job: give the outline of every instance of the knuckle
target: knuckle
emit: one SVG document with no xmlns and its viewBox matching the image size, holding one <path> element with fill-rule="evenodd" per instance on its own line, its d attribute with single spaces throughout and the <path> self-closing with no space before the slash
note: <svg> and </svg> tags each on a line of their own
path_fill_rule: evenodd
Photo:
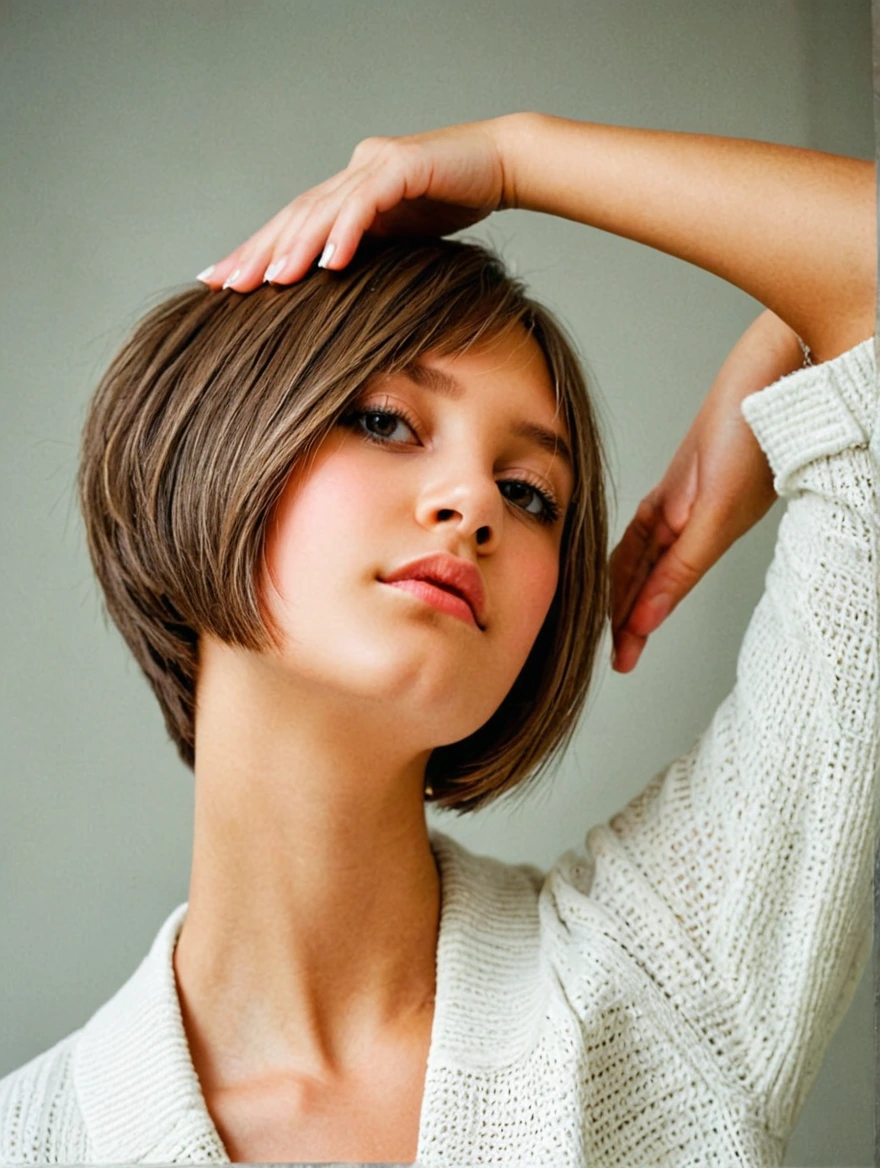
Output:
<svg viewBox="0 0 880 1168">
<path fill-rule="evenodd" d="M 308 190 L 297 196 L 288 206 L 291 211 L 308 211 L 314 206 L 317 201 L 318 197 L 312 190 Z"/>
<path fill-rule="evenodd" d="M 392 139 L 380 136 L 372 136 L 360 141 L 356 146 L 352 155 L 352 161 L 360 162 L 371 158 L 379 151 L 387 145 Z"/>
<path fill-rule="evenodd" d="M 655 487 L 640 499 L 637 509 L 637 513 L 647 519 L 650 519 L 660 506 L 662 497 L 659 488 Z"/>
<path fill-rule="evenodd" d="M 690 587 L 700 578 L 704 570 L 686 554 L 682 555 L 681 551 L 675 551 L 667 566 L 667 571 L 672 580 L 681 587 Z"/>
<path fill-rule="evenodd" d="M 643 534 L 651 530 L 657 520 L 658 502 L 653 496 L 649 495 L 641 500 L 636 509 L 630 525 L 636 533 Z"/>
</svg>

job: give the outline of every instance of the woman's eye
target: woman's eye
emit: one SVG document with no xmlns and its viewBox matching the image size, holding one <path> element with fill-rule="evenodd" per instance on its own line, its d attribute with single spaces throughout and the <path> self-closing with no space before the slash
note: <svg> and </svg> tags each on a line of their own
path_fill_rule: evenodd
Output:
<svg viewBox="0 0 880 1168">
<path fill-rule="evenodd" d="M 401 440 L 398 430 L 409 429 L 412 436 L 416 436 L 414 425 L 401 413 L 388 409 L 366 409 L 360 408 L 351 411 L 341 419 L 342 424 L 358 431 L 362 437 L 380 444 L 398 444 Z"/>
<path fill-rule="evenodd" d="M 401 429 L 409 429 L 411 436 L 416 437 L 415 425 L 401 412 L 391 408 L 377 409 L 358 408 L 348 412 L 341 420 L 342 424 L 359 432 L 363 438 L 379 445 L 398 445 L 406 440 L 393 436 Z M 551 495 L 534 484 L 521 480 L 502 480 L 498 485 L 504 495 L 519 509 L 540 523 L 550 525 L 560 517 L 559 507 Z M 513 497 L 504 493 L 511 491 Z"/>
<path fill-rule="evenodd" d="M 384 439 L 391 440 L 399 429 L 409 429 L 412 434 L 412 428 L 400 414 L 384 411 L 362 411 L 361 417 L 368 434 Z"/>
<path fill-rule="evenodd" d="M 525 496 L 528 502 L 537 504 L 537 510 L 532 510 L 530 506 L 519 507 L 542 524 L 553 524 L 559 517 L 559 509 L 555 501 L 548 493 L 529 483 L 518 480 L 507 480 L 498 484 L 502 488 L 513 488 L 513 493 L 521 499 Z M 514 497 L 511 501 L 520 506 L 519 501 Z"/>
</svg>

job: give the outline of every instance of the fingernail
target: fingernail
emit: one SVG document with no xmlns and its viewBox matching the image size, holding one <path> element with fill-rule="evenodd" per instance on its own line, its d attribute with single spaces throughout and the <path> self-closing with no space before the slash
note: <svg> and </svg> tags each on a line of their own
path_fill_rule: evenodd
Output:
<svg viewBox="0 0 880 1168">
<path fill-rule="evenodd" d="M 200 281 L 205 281 L 211 276 L 215 269 L 215 265 L 212 264 L 197 275 L 196 279 Z"/>
<path fill-rule="evenodd" d="M 671 611 L 673 604 L 672 598 L 669 594 L 661 593 L 656 596 L 648 603 L 647 608 L 651 618 L 659 623 L 666 619 Z"/>
<path fill-rule="evenodd" d="M 221 289 L 227 289 L 241 276 L 241 269 L 235 269 L 227 278 L 223 284 Z"/>
<path fill-rule="evenodd" d="M 280 273 L 287 263 L 287 257 L 285 256 L 270 264 L 266 270 L 263 278 L 264 282 L 271 281 Z"/>
<path fill-rule="evenodd" d="M 335 244 L 328 241 L 318 262 L 318 267 L 326 268 L 335 251 Z"/>
</svg>

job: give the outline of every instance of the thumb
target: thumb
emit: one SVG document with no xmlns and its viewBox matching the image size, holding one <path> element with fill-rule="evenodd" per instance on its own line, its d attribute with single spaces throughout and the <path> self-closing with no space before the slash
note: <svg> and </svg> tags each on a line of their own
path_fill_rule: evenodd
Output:
<svg viewBox="0 0 880 1168">
<path fill-rule="evenodd" d="M 722 555 L 730 543 L 713 509 L 695 507 L 684 529 L 658 560 L 645 580 L 626 623 L 628 630 L 641 637 L 649 635 L 660 625 Z"/>
</svg>

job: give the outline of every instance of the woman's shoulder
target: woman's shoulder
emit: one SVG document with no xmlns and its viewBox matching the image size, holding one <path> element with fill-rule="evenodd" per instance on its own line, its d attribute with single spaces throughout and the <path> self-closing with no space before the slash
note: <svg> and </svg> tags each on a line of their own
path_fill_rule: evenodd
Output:
<svg viewBox="0 0 880 1168">
<path fill-rule="evenodd" d="M 573 946 L 578 947 L 599 921 L 590 896 L 595 864 L 583 846 L 562 851 L 546 871 L 531 862 L 511 862 L 471 851 L 455 839 L 437 831 L 431 831 L 432 848 L 440 868 L 443 903 L 440 940 L 452 946 L 461 961 L 467 952 L 506 954 L 508 960 L 535 964 L 536 969 Z M 593 828 L 586 838 L 593 841 L 601 825 Z"/>
<path fill-rule="evenodd" d="M 430 832 L 431 847 L 439 866 L 444 883 L 470 885 L 473 890 L 479 888 L 489 895 L 520 895 L 533 900 L 545 881 L 546 873 L 535 865 L 527 862 L 507 862 L 490 855 L 472 851 L 453 837 L 433 828 Z"/>
<path fill-rule="evenodd" d="M 105 1162 L 109 1157 L 95 1154 L 102 1149 L 101 1139 L 110 1147 L 118 1126 L 128 1130 L 133 1098 L 149 1099 L 146 1085 L 155 1081 L 171 1093 L 181 1087 L 181 1053 L 185 1047 L 176 996 L 171 955 L 187 907 L 186 903 L 177 907 L 163 923 L 146 957 L 119 990 L 93 1013 L 86 1023 L 0 1080 L 0 1165 L 15 1164 Z"/>
<path fill-rule="evenodd" d="M 81 1163 L 86 1157 L 86 1135 L 75 1092 L 73 1074 L 74 1053 L 82 1031 L 80 1027 L 0 1080 L 0 1164 L 32 1164 L 64 1161 Z"/>
</svg>

